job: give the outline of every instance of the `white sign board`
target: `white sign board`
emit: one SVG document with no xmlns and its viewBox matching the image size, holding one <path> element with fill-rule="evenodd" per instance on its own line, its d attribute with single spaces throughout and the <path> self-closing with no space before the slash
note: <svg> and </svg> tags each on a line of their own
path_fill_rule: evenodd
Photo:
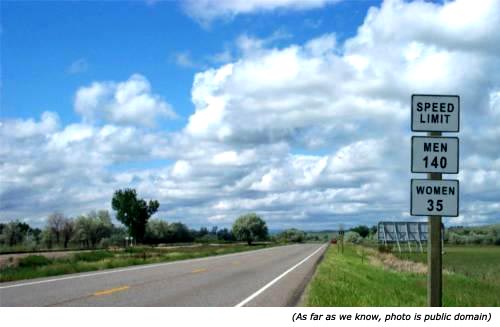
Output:
<svg viewBox="0 0 500 327">
<path fill-rule="evenodd" d="M 410 214 L 416 216 L 428 216 L 433 215 L 457 217 L 458 215 L 458 205 L 459 185 L 458 180 L 438 180 L 416 179 L 411 179 L 411 207 Z"/>
<path fill-rule="evenodd" d="M 459 132 L 459 118 L 460 104 L 459 96 L 455 95 L 412 95 L 412 108 L 411 127 L 412 131 L 433 132 L 431 131 L 442 132 Z"/>
<path fill-rule="evenodd" d="M 411 173 L 435 173 L 458 174 L 459 143 L 458 137 L 433 137 L 413 136 L 412 139 L 411 166 Z"/>
</svg>

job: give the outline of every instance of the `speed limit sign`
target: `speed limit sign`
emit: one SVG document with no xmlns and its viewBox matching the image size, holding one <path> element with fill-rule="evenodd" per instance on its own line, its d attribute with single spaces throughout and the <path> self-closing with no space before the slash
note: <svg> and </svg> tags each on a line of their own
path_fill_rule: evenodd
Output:
<svg viewBox="0 0 500 327">
<path fill-rule="evenodd" d="M 450 216 L 454 217 L 458 216 L 458 204 L 459 184 L 458 180 L 439 180 L 417 179 L 411 179 L 411 215 L 418 216 L 430 216 L 434 215 L 445 216 Z"/>
</svg>

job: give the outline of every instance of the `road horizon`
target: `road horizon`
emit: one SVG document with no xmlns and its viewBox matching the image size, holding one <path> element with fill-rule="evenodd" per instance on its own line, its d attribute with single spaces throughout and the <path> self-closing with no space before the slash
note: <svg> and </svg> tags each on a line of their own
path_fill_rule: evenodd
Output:
<svg viewBox="0 0 500 327">
<path fill-rule="evenodd" d="M 82 273 L 5 283 L 0 284 L 0 306 L 182 306 L 290 306 L 296 304 L 314 271 L 316 264 L 328 246 L 324 243 L 317 244 L 296 244 L 217 256 L 113 269 L 87 273 Z"/>
</svg>

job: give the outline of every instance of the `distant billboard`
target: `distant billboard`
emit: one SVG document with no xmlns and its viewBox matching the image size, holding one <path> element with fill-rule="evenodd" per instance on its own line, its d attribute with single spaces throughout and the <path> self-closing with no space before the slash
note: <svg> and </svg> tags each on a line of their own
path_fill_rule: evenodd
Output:
<svg viewBox="0 0 500 327">
<path fill-rule="evenodd" d="M 420 245 L 420 250 L 423 251 L 422 244 L 427 242 L 428 238 L 428 222 L 405 222 L 383 221 L 378 223 L 378 227 L 377 231 L 379 243 L 386 245 L 389 244 L 397 244 L 401 252 L 401 243 L 406 244 L 414 243 Z M 444 228 L 442 225 L 442 236 L 444 233 Z"/>
<path fill-rule="evenodd" d="M 400 242 L 412 242 L 410 241 L 419 242 L 427 242 L 428 227 L 427 222 L 379 222 L 378 227 L 378 238 L 379 242 L 387 243 Z"/>
</svg>

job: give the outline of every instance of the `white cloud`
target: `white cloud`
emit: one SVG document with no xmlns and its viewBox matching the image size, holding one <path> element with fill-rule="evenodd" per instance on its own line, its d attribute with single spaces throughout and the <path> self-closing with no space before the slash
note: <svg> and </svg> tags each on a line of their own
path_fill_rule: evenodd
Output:
<svg viewBox="0 0 500 327">
<path fill-rule="evenodd" d="M 186 11 L 189 15 L 203 23 L 209 23 L 213 20 L 220 17 L 227 18 L 231 18 L 240 14 L 247 14 L 259 12 L 268 12 L 279 9 L 296 10 L 305 10 L 324 7 L 328 4 L 339 2 L 341 0 L 188 0 L 185 4 Z"/>
<path fill-rule="evenodd" d="M 174 60 L 177 65 L 181 67 L 188 68 L 197 68 L 199 65 L 194 62 L 189 51 L 184 51 L 182 52 L 176 53 L 174 56 Z"/>
<path fill-rule="evenodd" d="M 230 49 L 229 48 L 225 48 L 223 51 L 216 53 L 213 55 L 209 56 L 209 61 L 216 64 L 225 64 L 232 61 L 233 60 L 233 56 Z"/>
<path fill-rule="evenodd" d="M 87 71 L 89 67 L 89 65 L 86 59 L 84 58 L 80 58 L 71 63 L 67 69 L 67 72 L 70 74 L 77 74 L 82 73 Z"/>
<path fill-rule="evenodd" d="M 272 142 L 285 139 L 298 138 L 310 128 L 327 128 L 333 124 L 351 127 L 369 123 L 376 127 L 385 124 L 387 119 L 394 119 L 399 123 L 404 122 L 405 116 L 397 99 L 364 96 L 360 91 L 368 82 L 365 76 L 356 76 L 356 72 L 350 63 L 337 55 L 336 43 L 334 35 L 326 35 L 309 42 L 302 47 L 293 45 L 283 49 L 265 49 L 256 41 L 251 42 L 246 38 L 244 49 L 248 49 L 243 59 L 215 70 L 210 70 L 197 74 L 193 86 L 192 99 L 197 111 L 190 118 L 186 129 L 191 135 L 204 138 L 247 143 Z M 333 132 L 341 132 L 336 127 Z"/>
<path fill-rule="evenodd" d="M 313 156 L 304 162 L 294 155 L 268 166 L 255 169 L 235 185 L 240 188 L 263 192 L 263 199 L 270 192 L 284 192 L 291 189 L 316 188 L 338 189 L 353 188 L 360 191 L 353 198 L 370 198 L 365 191 L 378 192 L 390 190 L 391 197 L 384 198 L 386 214 L 399 215 L 407 211 L 407 190 L 409 177 L 409 98 L 412 93 L 457 93 L 462 95 L 463 113 L 463 155 L 465 160 L 471 155 L 479 156 L 483 167 L 467 177 L 474 198 L 481 198 L 480 188 L 497 176 L 497 169 L 484 162 L 486 155 L 498 158 L 498 151 L 490 146 L 499 142 L 498 125 L 494 120 L 473 114 L 471 110 L 490 115 L 497 102 L 490 86 L 500 84 L 499 76 L 489 73 L 500 68 L 497 52 L 497 36 L 490 33 L 500 15 L 498 3 L 490 2 L 477 9 L 471 1 L 460 1 L 443 5 L 386 1 L 380 9 L 371 8 L 357 35 L 339 46 L 333 34 L 314 39 L 303 45 L 292 45 L 282 48 L 269 48 L 264 40 L 243 36 L 237 40 L 243 58 L 217 69 L 197 74 L 191 95 L 197 111 L 190 117 L 186 132 L 197 139 L 249 147 L 277 142 L 286 142 L 293 146 L 317 149 L 332 147 L 338 151 L 327 157 Z M 358 204 L 341 204 L 335 210 L 353 213 L 369 213 L 367 206 Z M 469 143 L 475 138 L 468 128 L 475 129 L 478 123 L 485 127 L 474 144 L 483 143 L 480 148 L 473 149 Z M 459 12 L 466 12 L 470 6 L 474 16 L 489 18 L 460 20 Z M 466 29 L 477 31 L 477 36 L 460 38 L 460 32 Z M 493 191 L 497 185 L 492 183 L 488 190 Z"/>
<path fill-rule="evenodd" d="M 47 111 L 42 113 L 39 123 L 32 119 L 25 119 L 27 120 L 17 119 L 9 122 L 8 124 L 3 121 L 0 125 L 5 136 L 9 136 L 18 139 L 29 138 L 34 136 L 43 135 L 48 135 L 54 131 L 58 128 L 60 124 L 59 117 L 56 113 Z"/>
<path fill-rule="evenodd" d="M 178 219 L 190 224 L 229 224 L 240 214 L 253 210 L 263 215 L 272 227 L 336 228 L 340 222 L 373 224 L 382 219 L 415 219 L 409 216 L 410 144 L 410 94 L 415 93 L 457 93 L 461 95 L 461 191 L 461 217 L 444 222 L 465 224 L 498 222 L 500 191 L 500 99 L 500 61 L 498 57 L 498 34 L 490 32 L 496 28 L 500 10 L 500 2 L 459 1 L 440 4 L 391 0 L 370 10 L 355 36 L 343 43 L 337 41 L 334 32 L 303 43 L 278 47 L 269 42 L 244 35 L 237 39 L 242 54 L 230 63 L 195 74 L 192 89 L 194 111 L 185 127 L 177 133 L 167 134 L 141 128 L 150 125 L 166 102 L 153 93 L 145 77 L 135 75 L 125 82 L 96 82 L 78 90 L 74 108 L 83 116 L 83 122 L 62 126 L 56 114 L 46 113 L 38 120 L 31 119 L 5 120 L 0 127 L 2 139 L 0 181 L 1 220 L 13 217 L 40 217 L 58 209 L 72 214 L 108 206 L 114 189 L 134 186 L 142 197 L 159 199 L 161 206 L 159 215 L 170 220 Z M 164 166 L 146 167 L 152 160 L 165 162 Z M 126 168 L 137 161 L 145 163 L 137 168 Z M 118 115 L 119 108 L 135 114 Z"/>
<path fill-rule="evenodd" d="M 177 116 L 169 104 L 158 95 L 152 93 L 151 86 L 148 80 L 143 76 L 138 74 L 134 74 L 127 80 L 123 82 L 94 82 L 89 86 L 80 88 L 77 92 L 75 98 L 75 111 L 81 115 L 85 121 L 90 122 L 101 120 L 119 124 L 130 125 L 140 125 L 150 127 L 156 126 L 158 121 L 166 118 L 171 119 Z"/>
</svg>

